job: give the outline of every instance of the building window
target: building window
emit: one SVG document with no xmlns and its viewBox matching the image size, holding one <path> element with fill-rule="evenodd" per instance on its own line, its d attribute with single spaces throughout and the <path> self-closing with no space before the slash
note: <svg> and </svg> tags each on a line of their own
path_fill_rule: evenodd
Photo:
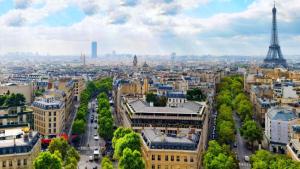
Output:
<svg viewBox="0 0 300 169">
<path fill-rule="evenodd" d="M 56 112 L 54 112 L 54 116 L 56 116 Z"/>
<path fill-rule="evenodd" d="M 9 161 L 9 166 L 12 167 L 13 163 L 12 165 L 12 160 Z"/>
<path fill-rule="evenodd" d="M 152 169 L 155 169 L 155 165 L 153 163 L 152 165 Z"/>
<path fill-rule="evenodd" d="M 189 161 L 187 160 L 187 156 L 184 156 L 184 162 L 185 162 Z"/>
<path fill-rule="evenodd" d="M 24 165 L 27 165 L 27 159 L 24 159 L 23 162 Z"/>
<path fill-rule="evenodd" d="M 157 158 L 158 161 L 162 160 L 161 159 L 161 155 L 158 155 Z"/>
<path fill-rule="evenodd" d="M 2 163 L 2 167 L 6 167 L 6 161 L 3 161 Z"/>
<path fill-rule="evenodd" d="M 155 160 L 155 155 L 152 155 L 152 160 Z"/>
<path fill-rule="evenodd" d="M 56 117 L 54 117 L 54 122 L 56 122 Z"/>
<path fill-rule="evenodd" d="M 168 161 L 168 155 L 165 155 L 165 161 Z"/>
<path fill-rule="evenodd" d="M 190 157 L 190 162 L 194 162 L 193 157 Z"/>
<path fill-rule="evenodd" d="M 157 165 L 157 169 L 161 169 L 161 166 L 159 165 Z"/>
<path fill-rule="evenodd" d="M 180 160 L 180 156 L 177 156 L 176 159 L 177 162 L 181 161 Z"/>
<path fill-rule="evenodd" d="M 19 167 L 21 165 L 21 161 L 22 160 L 18 159 L 17 164 Z"/>
<path fill-rule="evenodd" d="M 174 156 L 172 154 L 171 159 L 171 161 L 174 161 Z"/>
<path fill-rule="evenodd" d="M 51 112 L 49 112 L 49 116 L 51 116 Z"/>
<path fill-rule="evenodd" d="M 165 169 L 169 169 L 168 164 L 167 166 L 166 164 Z"/>
<path fill-rule="evenodd" d="M 49 129 L 48 132 L 51 133 L 51 129 Z"/>
</svg>

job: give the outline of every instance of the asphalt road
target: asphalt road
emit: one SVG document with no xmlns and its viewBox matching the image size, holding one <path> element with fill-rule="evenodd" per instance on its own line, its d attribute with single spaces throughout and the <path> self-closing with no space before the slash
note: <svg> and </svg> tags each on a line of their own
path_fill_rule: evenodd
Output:
<svg viewBox="0 0 300 169">
<path fill-rule="evenodd" d="M 246 162 L 244 158 L 246 157 L 244 156 L 248 156 L 250 157 L 252 153 L 251 151 L 247 149 L 246 142 L 242 137 L 239 130 L 241 127 L 241 121 L 239 117 L 234 112 L 234 117 L 235 123 L 237 130 L 236 138 L 237 144 L 237 148 L 234 149 L 234 150 L 237 154 L 237 158 L 239 161 L 239 168 L 242 169 L 250 169 L 251 167 L 250 163 Z"/>
<path fill-rule="evenodd" d="M 87 126 L 86 131 L 81 140 L 80 147 L 80 160 L 78 164 L 78 168 L 81 169 L 92 169 L 95 167 L 100 168 L 100 160 L 96 161 L 95 160 L 91 161 L 89 161 L 89 156 L 92 156 L 93 154 L 94 149 L 98 148 L 100 151 L 100 146 L 104 146 L 104 140 L 99 137 L 97 131 L 98 130 L 93 127 L 97 126 L 98 129 L 98 125 L 97 122 L 91 122 L 91 118 L 93 114 L 94 118 L 98 120 L 96 111 L 91 111 L 94 109 L 91 105 L 92 101 L 95 105 L 97 101 L 93 100 L 89 103 L 89 109 L 88 122 Z M 99 138 L 99 140 L 95 140 L 94 138 L 94 134 L 96 134 Z M 101 160 L 101 155 L 100 158 Z"/>
</svg>

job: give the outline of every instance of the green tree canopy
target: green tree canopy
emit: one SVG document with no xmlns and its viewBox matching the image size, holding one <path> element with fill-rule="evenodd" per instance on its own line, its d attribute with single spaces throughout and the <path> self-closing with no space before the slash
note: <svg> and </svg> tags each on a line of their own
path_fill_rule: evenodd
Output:
<svg viewBox="0 0 300 169">
<path fill-rule="evenodd" d="M 123 151 L 125 148 L 129 148 L 134 151 L 135 150 L 140 151 L 141 147 L 140 137 L 137 133 L 133 132 L 133 133 L 126 134 L 125 136 L 119 139 L 118 140 L 115 145 L 114 156 L 114 157 L 118 159 L 119 158 L 123 155 Z"/>
<path fill-rule="evenodd" d="M 206 100 L 206 96 L 202 91 L 200 88 L 193 88 L 195 89 L 188 90 L 187 93 L 186 98 L 187 96 L 187 100 L 200 101 L 204 101 Z"/>
<path fill-rule="evenodd" d="M 227 146 L 221 146 L 215 141 L 211 141 L 210 140 L 208 149 L 205 153 L 204 156 L 203 165 L 205 169 L 225 169 L 230 168 L 234 169 L 237 168 L 236 161 L 235 161 Z"/>
<path fill-rule="evenodd" d="M 126 134 L 133 133 L 133 130 L 130 128 L 118 127 L 120 128 L 116 128 L 118 129 L 114 132 L 112 141 L 112 145 L 115 149 L 115 146 L 118 140 L 126 135 Z"/>
<path fill-rule="evenodd" d="M 66 158 L 68 149 L 69 149 L 69 145 L 65 139 L 61 138 L 55 138 L 53 139 L 52 139 L 49 145 L 48 149 L 50 152 L 51 153 L 55 153 L 53 152 L 57 151 L 61 154 L 63 162 L 65 158 Z"/>
<path fill-rule="evenodd" d="M 112 139 L 113 135 L 113 119 L 111 115 L 110 117 L 102 116 L 104 117 L 100 117 L 98 122 L 99 126 L 98 131 L 99 135 L 105 139 L 105 140 L 109 140 Z"/>
<path fill-rule="evenodd" d="M 222 122 L 218 123 L 218 135 L 219 133 L 218 141 L 219 139 L 220 143 L 224 143 L 228 144 L 233 142 L 235 139 L 234 128 L 234 124 L 232 122 L 228 121 L 220 121 Z"/>
<path fill-rule="evenodd" d="M 263 137 L 262 130 L 254 120 L 249 120 L 247 121 L 246 121 L 243 125 L 241 129 L 241 134 L 246 140 L 250 142 L 253 147 L 253 142 L 256 141 L 261 141 Z"/>
<path fill-rule="evenodd" d="M 108 157 L 104 157 L 101 162 L 101 168 L 104 169 L 113 169 L 113 165 L 109 158 Z"/>
<path fill-rule="evenodd" d="M 135 150 L 133 151 L 129 148 L 125 148 L 123 152 L 123 156 L 120 159 L 119 164 L 119 168 L 122 169 L 143 169 L 145 168 L 145 164 L 141 155 L 139 151 Z"/>
<path fill-rule="evenodd" d="M 268 151 L 264 150 L 257 150 L 256 153 L 251 156 L 251 160 L 252 168 L 255 169 L 300 169 L 300 163 L 292 160 L 285 155 L 283 155 L 273 154 Z"/>
<path fill-rule="evenodd" d="M 82 134 L 84 133 L 86 128 L 86 124 L 84 120 L 82 120 L 76 119 L 73 124 L 72 129 L 72 133 L 77 134 Z"/>
<path fill-rule="evenodd" d="M 45 152 L 41 152 L 37 158 L 35 159 L 33 164 L 35 169 L 62 169 L 62 162 L 60 158 L 55 154 L 51 154 L 51 153 L 47 151 Z"/>
</svg>

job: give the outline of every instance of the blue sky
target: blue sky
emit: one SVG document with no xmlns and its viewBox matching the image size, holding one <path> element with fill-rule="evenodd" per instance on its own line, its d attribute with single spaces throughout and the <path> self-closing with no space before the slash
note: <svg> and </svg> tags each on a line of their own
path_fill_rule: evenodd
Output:
<svg viewBox="0 0 300 169">
<path fill-rule="evenodd" d="M 82 53 L 90 54 L 90 41 L 98 41 L 101 54 L 109 53 L 114 50 L 120 53 L 153 54 L 168 54 L 175 52 L 179 54 L 193 54 L 200 55 L 204 54 L 221 55 L 265 55 L 269 44 L 271 20 L 272 0 L 144 0 L 0 0 L 0 54 L 11 52 L 38 52 L 44 54 L 51 54 L 78 55 Z M 288 55 L 299 54 L 300 30 L 299 12 L 300 8 L 300 0 L 277 0 L 280 40 L 283 52 Z"/>
</svg>

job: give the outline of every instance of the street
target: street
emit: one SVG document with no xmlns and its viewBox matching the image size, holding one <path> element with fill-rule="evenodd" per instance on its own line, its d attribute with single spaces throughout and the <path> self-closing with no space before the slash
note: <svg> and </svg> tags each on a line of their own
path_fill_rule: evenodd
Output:
<svg viewBox="0 0 300 169">
<path fill-rule="evenodd" d="M 95 167 L 100 168 L 101 156 L 101 152 L 100 155 L 100 159 L 97 161 L 93 160 L 89 162 L 89 156 L 93 156 L 93 153 L 96 148 L 100 151 L 100 145 L 102 148 L 105 144 L 104 140 L 98 136 L 98 134 L 97 130 L 95 127 L 96 125 L 98 129 L 98 125 L 97 122 L 91 122 L 92 116 L 93 116 L 95 117 L 93 118 L 98 120 L 98 116 L 95 108 L 96 107 L 92 106 L 97 104 L 95 99 L 93 99 L 93 100 L 89 102 L 89 113 L 87 121 L 87 126 L 86 131 L 83 136 L 82 136 L 79 150 L 80 152 L 80 160 L 78 164 L 78 168 L 81 169 L 92 169 Z M 95 135 L 99 137 L 98 141 L 94 139 Z"/>
<path fill-rule="evenodd" d="M 239 128 L 240 129 L 241 127 L 241 121 L 239 117 L 238 117 L 236 113 L 234 113 L 234 118 L 237 131 L 236 137 L 237 145 L 237 146 L 234 150 L 237 154 L 237 158 L 239 162 L 239 168 L 242 169 L 250 169 L 251 167 L 250 163 L 246 162 L 245 160 L 245 156 L 246 156 L 250 157 L 252 153 L 251 151 L 247 149 L 246 141 L 244 140 L 240 134 Z"/>
</svg>

